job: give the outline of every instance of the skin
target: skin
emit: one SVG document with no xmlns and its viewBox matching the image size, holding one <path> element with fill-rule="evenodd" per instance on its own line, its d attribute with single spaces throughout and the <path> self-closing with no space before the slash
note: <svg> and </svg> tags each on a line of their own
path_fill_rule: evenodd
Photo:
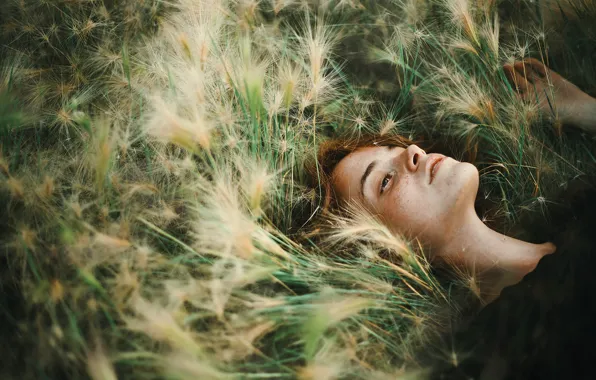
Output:
<svg viewBox="0 0 596 380">
<path fill-rule="evenodd" d="M 535 103 L 542 114 L 565 125 L 579 128 L 590 133 L 596 133 L 596 100 L 536 59 L 532 58 L 512 64 L 507 64 L 502 67 L 511 84 L 516 90 L 523 101 Z"/>
<path fill-rule="evenodd" d="M 431 259 L 450 263 L 480 280 L 480 292 L 487 301 L 496 298 L 504 287 L 517 283 L 528 273 L 534 269 L 541 258 L 555 251 L 556 247 L 551 243 L 533 244 L 503 235 L 485 225 L 475 212 L 474 202 L 478 192 L 479 174 L 474 165 L 437 154 L 428 154 L 414 144 L 406 148 L 374 146 L 357 149 L 339 162 L 332 174 L 332 185 L 340 202 L 356 202 L 375 215 L 395 233 L 418 239 L 424 246 Z M 557 119 L 565 124 L 575 126 L 590 132 L 596 132 L 596 100 L 535 59 L 504 66 L 505 73 L 523 101 L 536 102 L 540 111 Z M 431 183 L 431 168 L 436 159 L 443 159 L 435 173 Z M 366 181 L 361 181 L 367 171 Z"/>
<path fill-rule="evenodd" d="M 522 277 L 533 269 L 544 255 L 554 252 L 555 248 L 552 243 L 532 244 L 508 237 L 489 228 L 480 219 L 475 212 L 474 203 L 478 190 L 479 176 L 477 169 L 471 164 L 437 154 L 427 154 L 414 144 L 406 148 L 364 147 L 351 153 L 338 163 L 332 174 L 332 182 L 337 195 L 343 201 L 360 203 L 364 208 L 374 214 L 395 233 L 415 238 L 423 243 L 432 260 L 444 261 L 456 265 L 481 279 L 483 296 L 488 300 L 495 298 L 505 286 L 518 282 Z M 431 183 L 431 165 L 438 158 L 444 158 Z M 372 161 L 376 163 L 367 178 L 361 191 L 362 176 Z"/>
</svg>

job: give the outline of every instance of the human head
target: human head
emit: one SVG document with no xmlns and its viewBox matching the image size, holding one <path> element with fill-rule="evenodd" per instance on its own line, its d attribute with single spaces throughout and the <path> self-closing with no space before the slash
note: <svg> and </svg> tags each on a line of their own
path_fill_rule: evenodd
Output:
<svg viewBox="0 0 596 380">
<path fill-rule="evenodd" d="M 439 250 L 453 232 L 464 223 L 464 218 L 475 212 L 474 205 L 479 183 L 478 171 L 474 165 L 435 153 L 426 153 L 421 147 L 432 148 L 426 143 L 416 142 L 397 136 L 387 137 L 369 136 L 360 139 L 332 140 L 321 146 L 317 159 L 319 169 L 318 176 L 326 210 L 337 210 L 352 202 L 357 203 L 376 216 L 394 232 L 418 239 L 425 245 Z M 443 158 L 433 179 L 430 184 L 432 163 Z"/>
</svg>

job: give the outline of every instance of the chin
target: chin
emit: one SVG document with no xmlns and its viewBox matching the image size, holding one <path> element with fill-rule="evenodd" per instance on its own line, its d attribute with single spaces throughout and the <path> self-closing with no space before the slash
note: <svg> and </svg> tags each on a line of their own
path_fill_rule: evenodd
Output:
<svg viewBox="0 0 596 380">
<path fill-rule="evenodd" d="M 476 197 L 479 187 L 479 172 L 477 168 L 473 164 L 465 162 L 466 163 L 461 163 L 462 167 L 461 171 L 464 178 L 462 191 L 468 191 L 473 194 L 474 199 Z"/>
<path fill-rule="evenodd" d="M 453 187 L 455 199 L 454 203 L 458 206 L 467 203 L 473 205 L 477 196 L 479 185 L 479 173 L 477 168 L 473 164 L 465 162 L 460 162 L 452 168 L 456 171 L 454 187 Z"/>
</svg>

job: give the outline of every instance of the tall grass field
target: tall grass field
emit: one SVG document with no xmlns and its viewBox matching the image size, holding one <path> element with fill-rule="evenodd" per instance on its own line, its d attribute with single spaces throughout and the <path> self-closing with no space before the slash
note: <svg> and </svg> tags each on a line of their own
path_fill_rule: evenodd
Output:
<svg viewBox="0 0 596 380">
<path fill-rule="evenodd" d="M 463 273 L 444 279 L 417 253 L 417 243 L 395 235 L 375 220 L 360 216 L 330 218 L 327 228 L 310 228 L 321 213 L 320 189 L 309 187 L 304 168 L 325 140 L 339 136 L 396 135 L 447 142 L 453 155 L 473 162 L 480 171 L 483 220 L 512 235 L 521 218 L 545 218 L 545 208 L 570 179 L 594 170 L 596 146 L 591 137 L 561 125 L 555 109 L 550 117 L 539 113 L 536 102 L 522 101 L 506 77 L 502 65 L 530 57 L 537 58 L 591 95 L 596 95 L 596 3 L 590 0 L 1 0 L 0 5 L 0 337 L 0 379 L 423 379 L 430 373 L 432 360 L 455 365 L 464 353 L 453 350 L 449 332 L 479 292 L 474 274 Z"/>
</svg>

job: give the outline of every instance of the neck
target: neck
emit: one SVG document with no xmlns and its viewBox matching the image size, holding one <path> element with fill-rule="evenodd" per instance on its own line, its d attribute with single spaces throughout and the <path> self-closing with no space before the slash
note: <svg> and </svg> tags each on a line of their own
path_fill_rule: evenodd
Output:
<svg viewBox="0 0 596 380">
<path fill-rule="evenodd" d="M 491 229 L 480 220 L 473 209 L 466 215 L 464 223 L 459 223 L 462 227 L 452 232 L 448 241 L 441 246 L 445 247 L 438 252 L 438 256 L 459 268 L 466 268 L 469 275 L 477 281 L 481 295 L 485 300 L 490 301 L 497 297 L 504 287 L 517 283 L 528 273 L 534 269 L 542 257 L 555 251 L 555 246 L 551 243 L 535 244 L 509 237 Z"/>
</svg>

